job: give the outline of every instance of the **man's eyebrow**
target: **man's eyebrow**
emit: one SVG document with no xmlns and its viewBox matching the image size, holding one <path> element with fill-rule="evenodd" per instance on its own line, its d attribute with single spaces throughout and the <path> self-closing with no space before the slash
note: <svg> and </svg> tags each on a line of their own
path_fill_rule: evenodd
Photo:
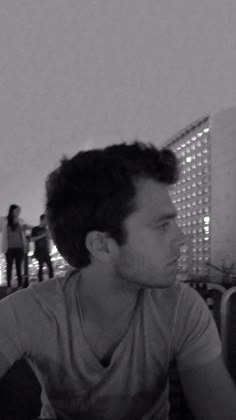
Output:
<svg viewBox="0 0 236 420">
<path fill-rule="evenodd" d="M 174 212 L 164 214 L 159 216 L 156 220 L 158 222 L 162 222 L 160 221 L 166 220 L 173 219 L 177 217 L 177 212 L 173 211 Z"/>
</svg>

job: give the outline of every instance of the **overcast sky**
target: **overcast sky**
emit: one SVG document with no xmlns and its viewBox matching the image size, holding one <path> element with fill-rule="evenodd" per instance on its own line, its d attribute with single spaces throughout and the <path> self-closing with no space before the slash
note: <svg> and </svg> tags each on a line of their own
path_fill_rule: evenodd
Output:
<svg viewBox="0 0 236 420">
<path fill-rule="evenodd" d="M 211 113 L 224 106 L 236 104 L 236 0 L 219 0 L 58 0 L 0 0 L 0 215 L 6 214 L 9 204 L 17 202 L 22 206 L 22 217 L 30 223 L 37 223 L 44 206 L 44 178 L 59 161 L 63 154 L 71 155 L 84 148 L 138 138 L 159 145 L 190 123 L 207 113 Z"/>
</svg>

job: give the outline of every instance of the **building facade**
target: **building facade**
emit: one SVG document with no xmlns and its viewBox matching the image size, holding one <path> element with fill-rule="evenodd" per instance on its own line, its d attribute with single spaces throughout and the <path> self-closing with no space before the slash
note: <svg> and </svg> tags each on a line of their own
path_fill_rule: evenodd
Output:
<svg viewBox="0 0 236 420">
<path fill-rule="evenodd" d="M 203 277 L 209 275 L 209 266 L 207 265 L 210 259 L 211 247 L 210 234 L 211 222 L 211 151 L 210 116 L 205 116 L 187 127 L 175 136 L 165 143 L 165 146 L 173 150 L 179 159 L 180 163 L 180 176 L 179 180 L 175 186 L 171 188 L 170 193 L 178 213 L 177 222 L 184 232 L 186 236 L 186 247 L 183 247 L 179 261 L 178 276 L 180 280 L 186 280 L 195 277 Z"/>
<path fill-rule="evenodd" d="M 165 142 L 163 146 L 170 148 L 176 153 L 180 161 L 181 172 L 179 181 L 170 191 L 172 199 L 176 206 L 178 213 L 177 222 L 186 235 L 186 246 L 182 250 L 179 262 L 178 275 L 179 280 L 206 279 L 217 282 L 228 280 L 236 281 L 236 225 L 235 221 L 236 211 L 236 108 L 232 107 L 220 111 L 210 116 L 205 116 L 191 124 L 175 136 Z"/>
</svg>

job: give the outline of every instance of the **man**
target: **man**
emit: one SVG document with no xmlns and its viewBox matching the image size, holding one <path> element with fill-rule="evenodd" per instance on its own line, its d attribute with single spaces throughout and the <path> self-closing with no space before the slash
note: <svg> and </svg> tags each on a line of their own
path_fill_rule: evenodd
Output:
<svg viewBox="0 0 236 420">
<path fill-rule="evenodd" d="M 38 274 L 39 282 L 42 282 L 43 278 L 43 266 L 45 262 L 48 268 L 49 279 L 53 277 L 53 268 L 50 256 L 49 231 L 48 233 L 46 218 L 46 214 L 42 214 L 40 217 L 40 225 L 33 228 L 31 234 L 31 240 L 35 242 L 35 248 L 34 257 L 38 260 L 39 266 Z"/>
<path fill-rule="evenodd" d="M 102 420 L 168 420 L 168 369 L 172 360 L 176 360 L 183 387 L 193 413 L 198 420 L 236 420 L 236 390 L 222 361 L 221 346 L 216 326 L 208 309 L 201 297 L 190 287 L 176 282 L 176 269 L 180 248 L 184 243 L 184 235 L 176 223 L 176 211 L 169 196 L 168 187 L 178 180 L 178 167 L 175 155 L 169 149 L 158 150 L 153 146 L 136 142 L 132 144 L 113 145 L 102 150 L 82 151 L 70 159 L 64 158 L 59 167 L 47 178 L 47 218 L 52 237 L 59 251 L 73 268 L 67 274 L 64 279 L 54 279 L 50 282 L 34 285 L 0 302 L 0 375 L 4 375 L 16 359 L 26 357 L 35 372 L 42 386 L 42 406 L 41 417 L 55 419 Z"/>
</svg>

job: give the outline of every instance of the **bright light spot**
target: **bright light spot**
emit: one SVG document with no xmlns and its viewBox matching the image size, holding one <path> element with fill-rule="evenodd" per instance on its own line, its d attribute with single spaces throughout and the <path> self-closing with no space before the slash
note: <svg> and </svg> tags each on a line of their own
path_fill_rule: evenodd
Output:
<svg viewBox="0 0 236 420">
<path fill-rule="evenodd" d="M 206 133 L 209 132 L 210 129 L 209 128 L 205 128 L 203 131 Z"/>
<path fill-rule="evenodd" d="M 191 157 L 187 157 L 186 159 L 186 163 L 187 161 L 188 163 L 192 161 L 192 158 Z"/>
<path fill-rule="evenodd" d="M 204 222 L 205 224 L 209 224 L 210 220 L 210 217 L 209 216 L 205 216 L 204 218 Z"/>
<path fill-rule="evenodd" d="M 54 245 L 53 245 L 50 255 L 55 254 L 58 252 L 57 247 Z"/>
<path fill-rule="evenodd" d="M 197 137 L 201 137 L 203 134 L 204 133 L 200 132 L 197 134 Z"/>
</svg>

